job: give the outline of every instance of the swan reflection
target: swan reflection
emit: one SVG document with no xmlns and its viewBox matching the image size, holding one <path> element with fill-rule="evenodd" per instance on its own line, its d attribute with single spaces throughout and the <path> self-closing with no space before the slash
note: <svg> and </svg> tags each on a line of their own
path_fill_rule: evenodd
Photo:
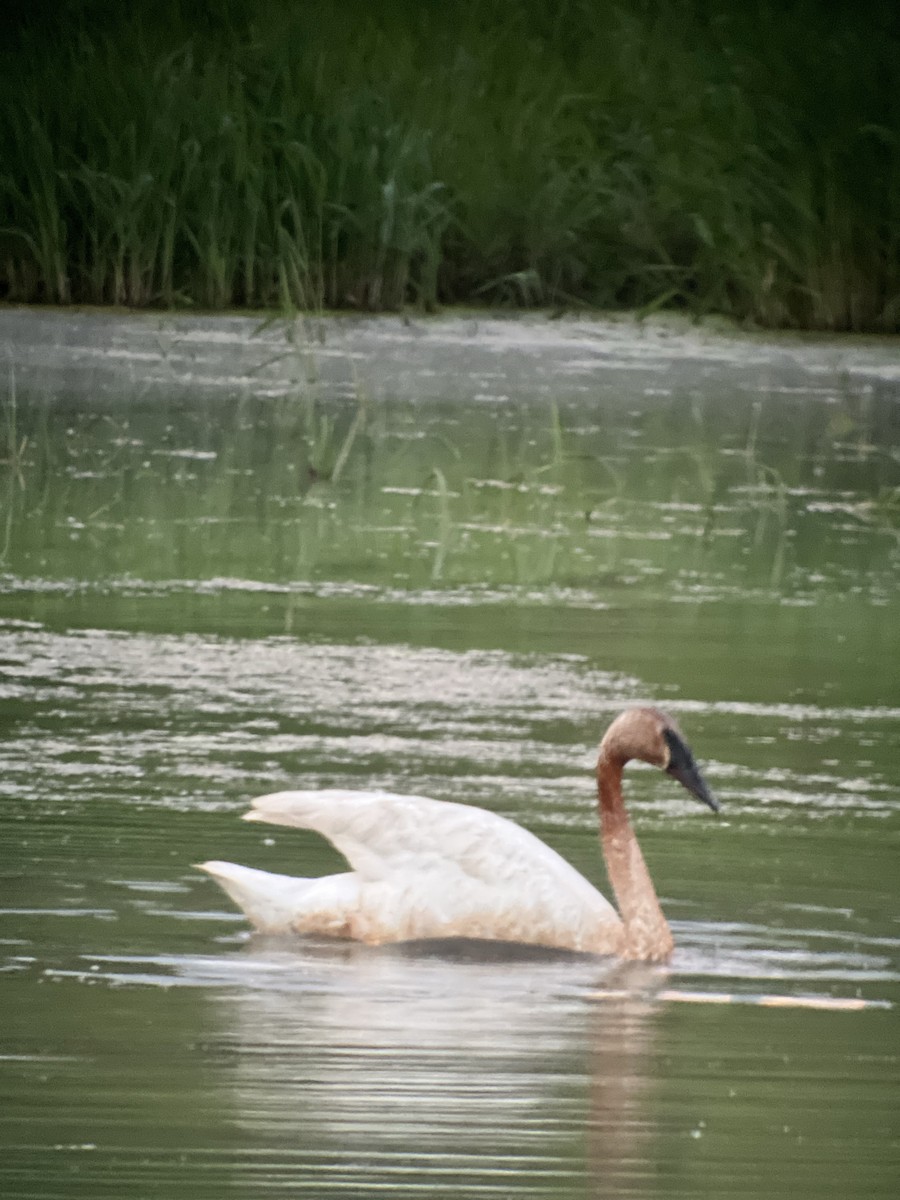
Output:
<svg viewBox="0 0 900 1200">
<path fill-rule="evenodd" d="M 354 944 L 254 938 L 237 959 L 242 986 L 217 991 L 226 1043 L 235 1051 L 233 1078 L 237 1125 L 272 1152 L 267 1160 L 284 1186 L 286 1170 L 305 1180 L 327 1179 L 329 1194 L 357 1195 L 386 1186 L 398 1194 L 427 1191 L 462 1196 L 497 1190 L 534 1192 L 536 1179 L 550 1192 L 569 1182 L 597 1197 L 623 1197 L 646 1171 L 642 1142 L 647 1138 L 645 1057 L 653 1037 L 656 1009 L 648 995 L 665 978 L 661 969 L 535 949 L 471 942 L 371 948 Z"/>
</svg>

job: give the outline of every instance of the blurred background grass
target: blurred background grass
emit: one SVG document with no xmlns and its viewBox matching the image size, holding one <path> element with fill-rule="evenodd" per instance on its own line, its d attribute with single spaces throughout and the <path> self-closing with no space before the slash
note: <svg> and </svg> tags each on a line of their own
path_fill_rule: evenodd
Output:
<svg viewBox="0 0 900 1200">
<path fill-rule="evenodd" d="M 830 6 L 713 0 L 623 3 L 480 0 L 378 4 L 234 0 L 123 5 L 106 0 L 15 1 L 5 9 L 0 58 L 0 295 L 10 301 L 161 306 L 396 309 L 454 303 L 687 309 L 772 326 L 888 332 L 900 329 L 900 23 L 889 5 Z"/>
</svg>

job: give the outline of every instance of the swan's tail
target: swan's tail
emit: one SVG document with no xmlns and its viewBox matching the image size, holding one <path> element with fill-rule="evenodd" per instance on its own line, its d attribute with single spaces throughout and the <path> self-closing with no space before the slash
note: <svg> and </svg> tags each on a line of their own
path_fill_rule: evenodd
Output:
<svg viewBox="0 0 900 1200">
<path fill-rule="evenodd" d="M 258 929 L 268 932 L 284 932 L 292 929 L 292 920 L 305 892 L 314 880 L 300 879 L 255 869 L 224 861 L 209 861 L 196 866 L 212 877 L 241 909 Z"/>
<path fill-rule="evenodd" d="M 239 907 L 258 930 L 269 933 L 318 933 L 344 937 L 349 910 L 358 895 L 356 877 L 350 874 L 317 878 L 298 878 L 264 871 L 224 861 L 209 861 L 195 866 L 213 878 Z"/>
</svg>

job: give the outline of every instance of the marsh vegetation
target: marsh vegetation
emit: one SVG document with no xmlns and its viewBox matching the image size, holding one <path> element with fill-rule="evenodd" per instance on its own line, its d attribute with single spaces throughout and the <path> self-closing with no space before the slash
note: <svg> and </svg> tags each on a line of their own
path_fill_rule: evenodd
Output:
<svg viewBox="0 0 900 1200">
<path fill-rule="evenodd" d="M 166 0 L 144 11 L 95 0 L 72 0 L 14 23 L 0 58 L 4 116 L 0 130 L 0 293 L 12 301 L 160 306 L 399 309 L 459 302 L 639 309 L 674 306 L 768 325 L 843 330 L 896 330 L 900 324 L 900 83 L 900 41 L 887 6 L 862 5 L 836 13 L 811 4 L 597 3 L 362 4 L 231 3 L 188 7 Z"/>
</svg>

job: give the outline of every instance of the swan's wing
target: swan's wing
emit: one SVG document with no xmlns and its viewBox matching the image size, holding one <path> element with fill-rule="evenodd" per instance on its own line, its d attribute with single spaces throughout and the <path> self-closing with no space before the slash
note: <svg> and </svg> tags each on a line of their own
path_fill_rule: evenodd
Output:
<svg viewBox="0 0 900 1200">
<path fill-rule="evenodd" d="M 359 877 L 367 883 L 393 883 L 407 888 L 413 879 L 430 880 L 434 888 L 449 891 L 476 883 L 492 889 L 496 888 L 557 907 L 567 899 L 575 906 L 590 910 L 599 921 L 619 920 L 611 904 L 561 856 L 529 832 L 513 822 L 478 807 L 385 792 L 332 790 L 279 792 L 256 798 L 245 819 L 310 829 L 322 834 L 343 854 Z"/>
</svg>

